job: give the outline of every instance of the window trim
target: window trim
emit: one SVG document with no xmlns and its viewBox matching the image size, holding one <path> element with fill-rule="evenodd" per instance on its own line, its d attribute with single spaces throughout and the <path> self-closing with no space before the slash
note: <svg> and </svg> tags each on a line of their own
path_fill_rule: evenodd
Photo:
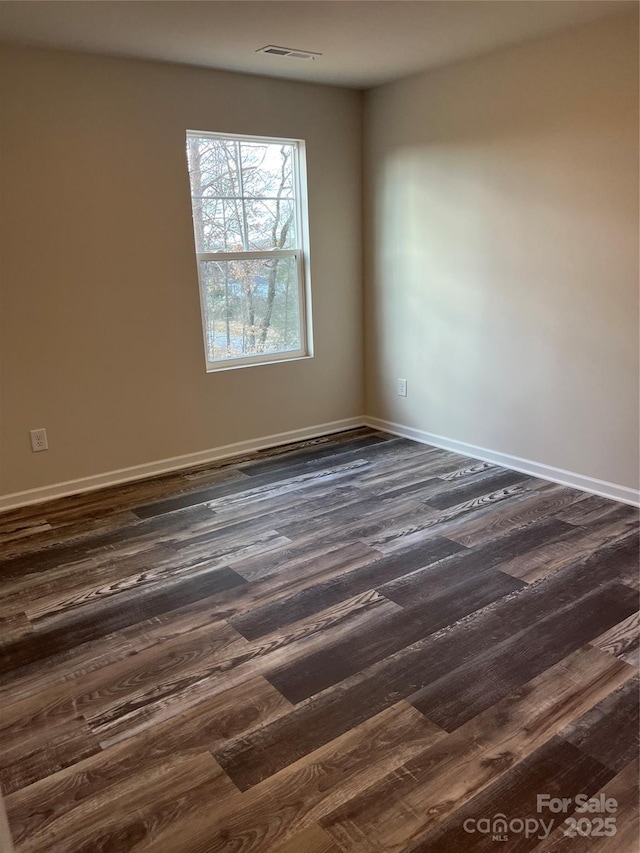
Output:
<svg viewBox="0 0 640 853">
<path fill-rule="evenodd" d="M 262 251 L 218 252 L 199 253 L 196 249 L 194 232 L 194 246 L 198 278 L 198 287 L 202 325 L 204 358 L 207 372 L 215 372 L 246 367 L 294 361 L 313 357 L 313 346 L 311 304 L 311 288 L 309 254 L 309 233 L 306 170 L 305 140 L 281 137 L 272 137 L 202 131 L 186 129 L 186 139 L 193 137 L 243 141 L 261 144 L 287 144 L 293 146 L 293 179 L 297 230 L 299 246 L 293 249 L 270 249 Z M 300 347 L 296 350 L 237 357 L 212 361 L 208 359 L 207 344 L 207 323 L 201 276 L 201 261 L 230 261 L 270 259 L 274 257 L 295 257 L 297 264 L 300 325 Z M 193 213 L 193 199 L 189 182 L 189 195 Z"/>
</svg>

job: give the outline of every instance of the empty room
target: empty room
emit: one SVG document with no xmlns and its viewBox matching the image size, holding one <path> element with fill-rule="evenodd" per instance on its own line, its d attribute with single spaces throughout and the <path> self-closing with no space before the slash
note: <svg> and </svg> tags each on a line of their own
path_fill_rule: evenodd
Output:
<svg viewBox="0 0 640 853">
<path fill-rule="evenodd" d="M 90 2 L 0 2 L 0 853 L 464 853 L 468 851 L 636 853 L 640 844 L 638 804 L 640 411 L 639 326 L 639 3 L 628 0 L 117 0 Z"/>
</svg>

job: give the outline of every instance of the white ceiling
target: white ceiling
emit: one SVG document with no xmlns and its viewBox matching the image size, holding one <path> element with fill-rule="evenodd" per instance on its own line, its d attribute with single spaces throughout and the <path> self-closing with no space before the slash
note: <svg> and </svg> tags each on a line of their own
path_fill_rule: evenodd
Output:
<svg viewBox="0 0 640 853">
<path fill-rule="evenodd" d="M 362 88 L 366 88 L 420 71 L 638 6 L 631 0 L 424 0 L 356 0 L 288 0 L 200 0 L 139 0 L 135 2 L 27 2 L 4 0 L 0 4 L 0 40 L 188 64 Z M 312 62 L 255 53 L 269 43 L 324 54 Z"/>
</svg>

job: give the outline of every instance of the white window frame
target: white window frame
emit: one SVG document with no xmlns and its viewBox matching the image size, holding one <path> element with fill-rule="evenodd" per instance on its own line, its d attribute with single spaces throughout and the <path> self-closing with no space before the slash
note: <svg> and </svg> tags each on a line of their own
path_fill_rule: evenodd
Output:
<svg viewBox="0 0 640 853">
<path fill-rule="evenodd" d="M 196 250 L 194 233 L 194 244 L 198 275 L 198 284 L 201 312 L 204 353 L 207 372 L 216 372 L 244 367 L 286 362 L 313 357 L 313 346 L 311 304 L 311 288 L 309 254 L 309 237 L 306 168 L 306 153 L 304 140 L 278 137 L 271 137 L 192 130 L 188 129 L 185 137 L 211 138 L 269 144 L 287 144 L 293 146 L 293 182 L 296 205 L 296 234 L 299 245 L 294 249 L 273 249 L 262 251 L 216 252 L 201 253 Z M 295 257 L 297 266 L 300 325 L 300 346 L 298 350 L 235 357 L 211 361 L 208 356 L 207 343 L 207 319 L 200 268 L 200 261 L 222 261 L 268 259 L 276 257 Z M 189 183 L 190 200 L 193 206 L 191 187 Z"/>
</svg>

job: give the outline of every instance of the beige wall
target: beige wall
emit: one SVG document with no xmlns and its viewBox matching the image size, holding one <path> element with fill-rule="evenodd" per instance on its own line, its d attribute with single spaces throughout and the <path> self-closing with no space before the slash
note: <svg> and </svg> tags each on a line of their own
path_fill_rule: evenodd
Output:
<svg viewBox="0 0 640 853">
<path fill-rule="evenodd" d="M 362 414 L 361 263 L 361 94 L 347 90 L 175 66 L 40 50 L 5 48 L 2 54 L 3 101 L 2 218 L 2 433 L 0 494 L 14 492 Z M 310 360 L 209 374 L 205 372 L 184 136 L 186 128 L 306 139 L 307 153 L 315 357 Z M 28 429 L 45 426 L 51 450 L 34 455 L 30 450 Z"/>
<path fill-rule="evenodd" d="M 168 65 L 18 48 L 2 49 L 3 104 L 1 326 L 0 495 L 368 413 L 435 434 L 635 488 L 638 474 L 638 143 L 637 16 L 631 13 L 376 89 L 365 96 L 366 399 L 363 404 L 360 196 L 361 95 L 347 90 Z M 305 138 L 308 158 L 315 356 L 312 360 L 208 374 L 204 367 L 184 139 L 185 128 Z M 32 454 L 27 430 L 43 426 L 49 431 L 50 451 Z M 397 377 L 409 379 L 409 397 L 396 397 Z"/>
<path fill-rule="evenodd" d="M 638 475 L 638 15 L 627 14 L 376 89 L 366 96 L 367 181 L 366 364 L 368 414 L 404 425 L 634 488 Z M 408 378 L 408 398 L 396 397 L 396 378 Z"/>
</svg>

